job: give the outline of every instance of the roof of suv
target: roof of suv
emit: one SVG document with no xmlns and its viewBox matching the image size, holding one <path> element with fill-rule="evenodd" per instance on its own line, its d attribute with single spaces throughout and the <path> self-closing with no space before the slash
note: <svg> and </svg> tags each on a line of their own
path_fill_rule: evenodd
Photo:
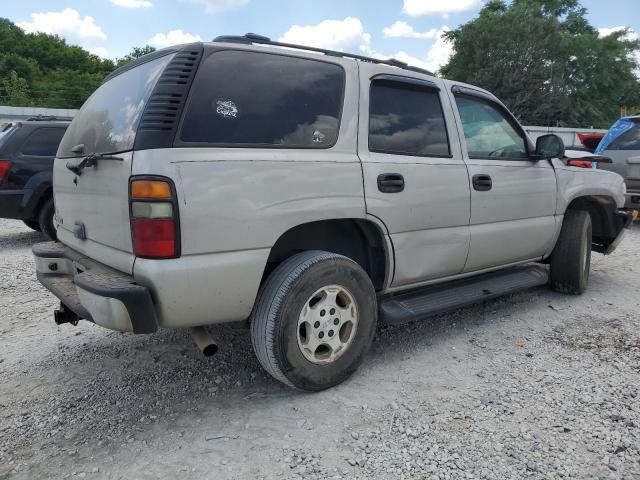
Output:
<svg viewBox="0 0 640 480">
<path fill-rule="evenodd" d="M 197 42 L 190 44 L 177 45 L 159 50 L 143 56 L 115 70 L 104 79 L 103 83 L 120 74 L 136 66 L 172 52 L 176 52 L 182 50 L 191 46 L 215 43 L 224 43 L 241 44 L 245 46 L 258 45 L 274 46 L 289 49 L 318 53 L 331 57 L 348 58 L 369 63 L 381 64 L 431 76 L 435 75 L 427 70 L 412 66 L 399 60 L 392 58 L 386 60 L 338 51 L 307 46 L 273 41 L 267 37 L 252 33 L 248 33 L 242 36 L 233 36 L 229 35 L 215 37 L 212 42 Z"/>
</svg>

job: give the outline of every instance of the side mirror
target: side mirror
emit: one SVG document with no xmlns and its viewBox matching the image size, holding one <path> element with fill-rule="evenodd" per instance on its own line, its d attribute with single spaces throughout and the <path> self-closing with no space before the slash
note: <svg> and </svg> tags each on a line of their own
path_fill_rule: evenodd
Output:
<svg viewBox="0 0 640 480">
<path fill-rule="evenodd" d="M 535 156 L 539 159 L 545 159 L 558 158 L 564 156 L 565 148 L 563 141 L 560 137 L 554 134 L 547 134 L 537 138 L 536 143 Z"/>
</svg>

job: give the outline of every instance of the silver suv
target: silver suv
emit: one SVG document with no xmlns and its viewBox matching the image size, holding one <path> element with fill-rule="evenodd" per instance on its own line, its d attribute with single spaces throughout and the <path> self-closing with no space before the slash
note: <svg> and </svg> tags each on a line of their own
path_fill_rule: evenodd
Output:
<svg viewBox="0 0 640 480">
<path fill-rule="evenodd" d="M 278 43 L 251 34 L 165 49 L 146 56 L 111 74 L 84 105 L 65 134 L 54 163 L 54 187 L 58 241 L 34 246 L 38 279 L 63 302 L 54 315 L 58 324 L 86 319 L 109 329 L 148 334 L 160 328 L 189 328 L 206 354 L 216 350 L 202 325 L 250 320 L 251 338 L 260 364 L 279 381 L 302 390 L 323 390 L 344 380 L 359 366 L 371 344 L 378 321 L 395 322 L 414 320 L 523 288 L 549 283 L 558 291 L 577 295 L 587 288 L 591 250 L 607 253 L 615 248 L 630 217 L 618 209 L 624 205 L 623 179 L 615 173 L 569 167 L 560 160 L 564 148 L 557 136 L 544 136 L 534 145 L 501 101 L 482 89 L 442 79 L 402 63 Z"/>
<path fill-rule="evenodd" d="M 611 128 L 598 146 L 596 154 L 611 158 L 612 164 L 602 163 L 601 168 L 619 173 L 625 180 L 627 189 L 626 198 L 626 207 L 630 209 L 640 209 L 640 114 L 619 119 Z"/>
</svg>

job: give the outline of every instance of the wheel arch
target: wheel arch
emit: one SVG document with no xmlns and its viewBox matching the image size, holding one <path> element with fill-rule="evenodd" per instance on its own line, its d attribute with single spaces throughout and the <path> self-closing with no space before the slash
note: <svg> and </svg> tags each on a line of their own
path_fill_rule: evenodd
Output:
<svg viewBox="0 0 640 480">
<path fill-rule="evenodd" d="M 606 252 L 609 246 L 618 236 L 624 225 L 619 215 L 616 200 L 612 197 L 605 195 L 587 195 L 574 198 L 567 207 L 566 211 L 575 210 L 581 210 L 586 211 L 590 215 L 592 223 L 592 250 L 602 253 Z"/>
<path fill-rule="evenodd" d="M 393 271 L 393 255 L 392 248 L 384 227 L 371 219 L 351 218 L 343 218 L 308 222 L 294 226 L 280 235 L 270 250 L 261 281 L 262 284 L 273 269 L 283 261 L 297 253 L 310 250 L 321 250 L 343 255 L 353 260 L 361 266 L 370 277 L 376 291 L 383 291 L 390 282 Z"/>
</svg>

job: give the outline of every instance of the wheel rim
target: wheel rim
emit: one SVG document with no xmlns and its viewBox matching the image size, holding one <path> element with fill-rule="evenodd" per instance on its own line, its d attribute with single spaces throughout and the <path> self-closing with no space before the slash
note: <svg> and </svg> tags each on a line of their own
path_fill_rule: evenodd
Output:
<svg viewBox="0 0 640 480">
<path fill-rule="evenodd" d="M 358 311 L 354 298 L 347 288 L 339 285 L 329 285 L 317 290 L 305 303 L 299 316 L 297 328 L 297 335 L 298 345 L 305 358 L 314 364 L 325 364 L 334 362 L 345 353 L 355 337 L 358 321 Z"/>
</svg>

